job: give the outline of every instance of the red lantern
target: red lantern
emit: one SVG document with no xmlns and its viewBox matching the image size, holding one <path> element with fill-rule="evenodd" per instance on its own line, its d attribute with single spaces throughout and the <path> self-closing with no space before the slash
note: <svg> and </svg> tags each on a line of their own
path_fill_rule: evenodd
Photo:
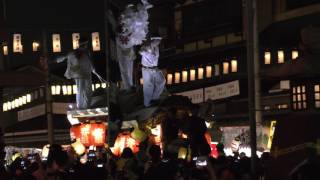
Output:
<svg viewBox="0 0 320 180">
<path fill-rule="evenodd" d="M 139 142 L 134 139 L 129 135 L 131 134 L 119 134 L 116 140 L 113 148 L 111 148 L 112 151 L 114 155 L 120 156 L 124 148 L 128 147 L 135 153 L 139 151 Z"/>
<path fill-rule="evenodd" d="M 80 139 L 80 142 L 87 147 L 92 145 L 95 146 L 103 146 L 105 142 L 106 137 L 106 128 L 105 124 L 101 124 L 93 123 L 91 124 L 84 124 L 78 125 L 71 127 L 70 131 L 70 135 L 72 140 L 76 139 Z"/>
</svg>

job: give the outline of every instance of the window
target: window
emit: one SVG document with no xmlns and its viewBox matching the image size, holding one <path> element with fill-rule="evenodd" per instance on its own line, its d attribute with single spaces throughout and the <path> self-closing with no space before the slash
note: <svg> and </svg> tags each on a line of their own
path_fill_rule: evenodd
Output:
<svg viewBox="0 0 320 180">
<path fill-rule="evenodd" d="M 229 74 L 229 62 L 223 62 L 223 74 Z"/>
<path fill-rule="evenodd" d="M 283 50 L 279 50 L 278 53 L 278 62 L 279 64 L 284 63 L 284 51 Z"/>
<path fill-rule="evenodd" d="M 176 72 L 175 75 L 175 79 L 174 83 L 177 83 L 175 84 L 180 83 L 180 72 Z"/>
<path fill-rule="evenodd" d="M 172 84 L 173 76 L 172 74 L 167 74 L 167 84 L 170 85 Z"/>
<path fill-rule="evenodd" d="M 292 61 L 293 60 L 297 59 L 299 55 L 299 54 L 298 50 L 293 50 L 292 53 L 291 57 L 292 55 L 291 59 L 292 57 Z"/>
<path fill-rule="evenodd" d="M 187 82 L 188 80 L 188 71 L 184 70 L 183 72 L 182 70 L 182 82 Z"/>
<path fill-rule="evenodd" d="M 314 85 L 314 92 L 315 106 L 316 108 L 320 108 L 320 85 Z"/>
<path fill-rule="evenodd" d="M 206 78 L 211 78 L 212 76 L 212 66 L 211 65 L 207 65 L 206 68 Z"/>
<path fill-rule="evenodd" d="M 190 69 L 190 81 L 194 81 L 195 79 L 195 72 L 196 74 L 195 69 Z"/>
<path fill-rule="evenodd" d="M 198 70 L 198 79 L 203 79 L 204 73 L 204 69 L 201 67 L 199 67 Z"/>
<path fill-rule="evenodd" d="M 237 70 L 237 60 L 231 60 L 231 72 L 237 72 L 238 68 Z"/>
<path fill-rule="evenodd" d="M 215 76 L 219 76 L 220 74 L 220 69 L 219 64 L 215 64 L 214 71 Z"/>
<path fill-rule="evenodd" d="M 306 93 L 306 87 L 303 85 L 299 86 L 294 86 L 292 90 L 293 97 L 292 95 L 293 109 L 296 110 L 300 110 L 305 109 L 307 108 Z"/>
</svg>

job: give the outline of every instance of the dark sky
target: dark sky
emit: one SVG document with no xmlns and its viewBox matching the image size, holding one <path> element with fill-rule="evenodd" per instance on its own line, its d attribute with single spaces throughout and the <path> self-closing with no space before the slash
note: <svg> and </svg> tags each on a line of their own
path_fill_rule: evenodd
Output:
<svg viewBox="0 0 320 180">
<path fill-rule="evenodd" d="M 89 26 L 94 26 L 98 23 L 103 23 L 103 0 L 0 0 L 5 1 L 7 9 L 7 19 L 9 24 L 14 26 L 19 25 L 31 26 L 38 25 L 63 25 L 63 26 L 72 24 L 76 26 L 78 24 L 86 24 Z M 1 7 L 1 14 L 3 11 L 3 7 Z M 3 17 L 3 14 L 0 15 Z"/>
</svg>

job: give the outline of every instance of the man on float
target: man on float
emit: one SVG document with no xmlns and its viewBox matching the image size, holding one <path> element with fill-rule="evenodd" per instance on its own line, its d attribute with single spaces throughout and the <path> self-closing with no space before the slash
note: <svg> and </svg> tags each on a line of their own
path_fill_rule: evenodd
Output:
<svg viewBox="0 0 320 180">
<path fill-rule="evenodd" d="M 148 107 L 152 104 L 149 103 L 153 100 L 158 100 L 165 87 L 165 79 L 160 69 L 158 69 L 159 49 L 159 45 L 161 41 L 162 37 L 153 37 L 145 43 L 142 47 L 140 51 L 142 58 L 141 62 L 142 66 L 143 88 L 144 100 L 144 104 L 147 108 Z"/>
</svg>

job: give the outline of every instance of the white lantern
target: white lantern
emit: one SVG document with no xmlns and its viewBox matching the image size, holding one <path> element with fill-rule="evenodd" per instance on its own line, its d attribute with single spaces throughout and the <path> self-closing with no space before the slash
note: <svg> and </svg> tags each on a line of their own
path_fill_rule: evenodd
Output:
<svg viewBox="0 0 320 180">
<path fill-rule="evenodd" d="M 238 68 L 237 70 L 237 60 L 235 59 L 233 60 L 231 60 L 231 72 L 237 72 Z"/>
<path fill-rule="evenodd" d="M 22 97 L 22 103 L 25 104 L 27 103 L 27 96 L 26 95 Z"/>
<path fill-rule="evenodd" d="M 9 46 L 5 45 L 3 47 L 3 53 L 4 55 L 8 55 L 8 47 Z"/>
<path fill-rule="evenodd" d="M 11 107 L 11 102 L 9 102 L 11 101 L 7 102 L 7 109 L 10 110 L 11 110 L 12 106 Z"/>
<path fill-rule="evenodd" d="M 79 45 L 80 33 L 73 33 L 72 35 L 72 39 L 73 49 L 75 49 L 79 48 Z"/>
<path fill-rule="evenodd" d="M 175 81 L 176 85 L 178 83 L 180 83 L 180 72 L 176 72 L 175 75 Z"/>
<path fill-rule="evenodd" d="M 21 97 L 19 97 L 19 106 L 22 106 L 23 104 L 23 98 Z"/>
<path fill-rule="evenodd" d="M 170 85 L 172 84 L 173 79 L 173 75 L 171 74 L 167 74 L 167 84 Z"/>
<path fill-rule="evenodd" d="M 292 53 L 292 59 L 294 60 L 298 58 L 299 54 L 298 50 L 293 50 Z"/>
<path fill-rule="evenodd" d="M 56 95 L 56 86 L 52 85 L 54 86 L 51 86 L 51 93 L 52 95 Z"/>
<path fill-rule="evenodd" d="M 278 53 L 278 63 L 284 63 L 284 51 L 283 50 L 279 50 Z"/>
<path fill-rule="evenodd" d="M 195 79 L 195 75 L 196 73 L 195 69 L 191 69 L 190 72 L 190 81 L 194 81 Z"/>
<path fill-rule="evenodd" d="M 211 78 L 212 76 L 212 66 L 208 65 L 206 67 L 206 78 Z"/>
<path fill-rule="evenodd" d="M 48 144 L 44 146 L 41 153 L 42 159 L 46 160 L 48 158 L 50 145 Z"/>
<path fill-rule="evenodd" d="M 55 94 L 58 95 L 60 95 L 61 91 L 61 86 L 60 85 L 56 85 L 55 91 L 56 90 Z"/>
<path fill-rule="evenodd" d="M 188 71 L 184 70 L 183 72 L 182 70 L 182 82 L 187 82 L 188 78 Z"/>
<path fill-rule="evenodd" d="M 33 42 L 32 45 L 33 52 L 37 52 L 39 50 L 39 46 L 40 46 L 38 42 Z"/>
<path fill-rule="evenodd" d="M 77 90 L 77 86 L 75 85 L 71 86 L 73 87 L 73 94 L 77 94 L 78 93 Z"/>
<path fill-rule="evenodd" d="M 198 70 L 198 79 L 203 79 L 204 71 L 205 70 L 201 67 L 199 67 Z"/>
<path fill-rule="evenodd" d="M 3 112 L 6 112 L 8 109 L 8 107 L 7 103 L 3 103 Z"/>
<path fill-rule="evenodd" d="M 102 83 L 101 86 L 102 88 L 106 88 L 106 83 Z"/>
<path fill-rule="evenodd" d="M 71 144 L 71 145 L 74 149 L 76 153 L 76 154 L 80 155 L 84 154 L 86 149 L 84 145 L 81 143 L 79 139 L 78 138 L 76 142 Z"/>
<path fill-rule="evenodd" d="M 100 51 L 101 48 L 100 45 L 99 32 L 96 32 L 92 33 L 92 45 L 93 51 Z"/>
<path fill-rule="evenodd" d="M 12 102 L 11 100 L 11 105 L 12 109 L 15 109 L 16 108 L 15 104 L 15 100 L 13 100 Z"/>
<path fill-rule="evenodd" d="M 265 51 L 264 54 L 264 64 L 271 64 L 271 52 L 269 51 Z"/>
<path fill-rule="evenodd" d="M 15 106 L 15 107 L 19 107 L 19 99 L 18 98 L 14 100 Z"/>
<path fill-rule="evenodd" d="M 53 52 L 61 52 L 61 45 L 60 38 L 60 34 L 53 34 L 52 36 L 52 40 Z"/>
<path fill-rule="evenodd" d="M 67 88 L 67 93 L 68 95 L 72 95 L 72 85 L 68 85 Z"/>
<path fill-rule="evenodd" d="M 223 74 L 228 74 L 229 72 L 229 62 L 223 62 Z"/>
<path fill-rule="evenodd" d="M 100 83 L 96 83 L 95 86 L 96 89 L 101 87 Z"/>
<path fill-rule="evenodd" d="M 21 36 L 21 34 L 14 34 L 13 37 L 13 52 L 20 53 L 24 52 L 23 51 Z"/>
<path fill-rule="evenodd" d="M 64 85 L 62 87 L 63 95 L 67 95 L 68 94 L 67 87 L 68 86 Z"/>
</svg>

